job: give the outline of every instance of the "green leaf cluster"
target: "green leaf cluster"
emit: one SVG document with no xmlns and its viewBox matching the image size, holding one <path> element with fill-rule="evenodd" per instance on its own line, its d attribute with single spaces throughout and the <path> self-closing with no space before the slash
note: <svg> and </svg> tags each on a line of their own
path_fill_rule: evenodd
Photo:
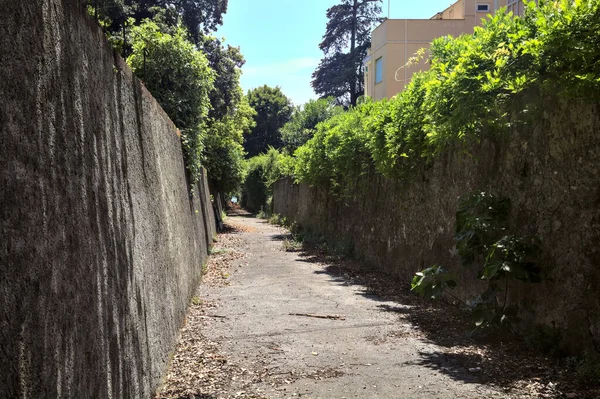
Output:
<svg viewBox="0 0 600 399">
<path fill-rule="evenodd" d="M 435 265 L 431 267 L 416 273 L 411 284 L 411 290 L 419 295 L 435 299 L 440 297 L 444 293 L 447 288 L 454 288 L 457 284 L 455 278 L 447 271 L 439 265 Z"/>
<path fill-rule="evenodd" d="M 450 148 L 466 149 L 486 137 L 506 138 L 514 127 L 532 125 L 544 111 L 544 101 L 551 97 L 565 97 L 596 102 L 600 99 L 600 0 L 574 0 L 550 1 L 540 0 L 538 6 L 533 2 L 528 3 L 523 17 L 515 17 L 501 10 L 474 30 L 473 34 L 456 37 L 445 36 L 434 40 L 428 52 L 429 70 L 415 74 L 404 91 L 391 99 L 377 102 L 367 100 L 318 125 L 314 137 L 296 151 L 295 178 L 310 184 L 328 184 L 332 189 L 348 191 L 360 175 L 373 168 L 383 175 L 394 178 L 409 176 L 412 171 L 421 169 L 438 154 Z"/>
<path fill-rule="evenodd" d="M 289 121 L 281 129 L 281 135 L 284 147 L 292 154 L 298 147 L 303 145 L 314 136 L 318 124 L 330 118 L 343 112 L 343 107 L 336 105 L 336 99 L 330 97 L 325 99 L 311 100 L 301 106 L 296 106 Z"/>
<path fill-rule="evenodd" d="M 487 288 L 468 302 L 477 327 L 483 327 L 508 323 L 517 316 L 517 308 L 508 306 L 509 281 L 517 280 L 533 283 L 541 282 L 541 268 L 536 264 L 539 257 L 539 247 L 535 239 L 522 237 L 507 233 L 510 202 L 508 198 L 500 197 L 484 192 L 478 192 L 460 199 L 456 219 L 456 248 L 465 267 L 479 266 L 478 274 L 481 279 L 488 282 Z M 416 273 L 412 283 L 412 290 L 423 296 L 438 298 L 443 293 L 447 293 L 446 288 L 456 288 L 455 279 L 445 270 L 438 265 Z M 503 296 L 503 301 L 498 299 Z"/>
<path fill-rule="evenodd" d="M 125 48 L 130 26 L 142 24 L 145 19 L 159 20 L 165 25 L 173 27 L 182 24 L 190 34 L 192 41 L 197 45 L 205 33 L 214 32 L 223 21 L 223 15 L 227 12 L 228 0 L 86 0 L 90 14 L 97 19 L 111 40 L 116 44 L 120 44 L 119 49 L 123 55 Z"/>
<path fill-rule="evenodd" d="M 229 195 L 235 193 L 239 188 L 245 174 L 245 152 L 242 144 L 244 136 L 249 133 L 254 124 L 253 118 L 256 113 L 248 103 L 246 97 L 242 96 L 237 104 L 236 108 L 232 109 L 219 119 L 210 119 L 203 137 L 203 143 L 202 164 L 207 170 L 212 191 Z"/>
<path fill-rule="evenodd" d="M 272 195 L 272 186 L 281 176 L 290 174 L 293 167 L 291 156 L 282 153 L 270 146 L 267 152 L 253 157 L 247 160 L 246 167 L 246 173 L 242 188 L 242 206 L 253 212 L 263 211 L 265 215 L 270 215 L 270 210 L 268 206 L 269 199 Z"/>
<path fill-rule="evenodd" d="M 249 105 L 256 110 L 256 114 L 254 117 L 255 125 L 244 141 L 244 146 L 250 158 L 268 151 L 269 147 L 280 148 L 282 146 L 280 129 L 289 121 L 293 111 L 292 101 L 284 94 L 279 86 L 273 87 L 263 85 L 248 92 L 247 96 Z"/>
<path fill-rule="evenodd" d="M 184 27 L 180 26 L 171 34 L 163 32 L 156 22 L 148 20 L 132 28 L 133 50 L 127 61 L 133 71 L 143 82 L 177 126 L 183 130 L 196 129 L 207 115 L 210 108 L 209 93 L 213 89 L 214 75 L 209 66 L 206 56 L 190 41 Z"/>
</svg>

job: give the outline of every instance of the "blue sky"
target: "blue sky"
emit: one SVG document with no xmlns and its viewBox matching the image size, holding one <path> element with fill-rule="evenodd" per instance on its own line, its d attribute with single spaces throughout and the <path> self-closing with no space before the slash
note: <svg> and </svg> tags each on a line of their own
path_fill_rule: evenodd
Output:
<svg viewBox="0 0 600 399">
<path fill-rule="evenodd" d="M 229 0 L 228 11 L 224 18 L 224 25 L 217 31 L 217 36 L 226 38 L 226 43 L 235 46 L 240 46 L 246 60 L 241 81 L 244 91 L 266 84 L 272 86 L 280 86 L 285 94 L 292 99 L 296 106 L 316 97 L 310 85 L 311 75 L 322 57 L 318 45 L 325 30 L 327 9 L 339 0 Z M 428 18 L 450 5 L 453 0 L 423 0 L 416 2 L 405 0 L 391 0 L 391 18 Z M 384 0 L 384 14 L 387 15 L 387 0 Z"/>
</svg>

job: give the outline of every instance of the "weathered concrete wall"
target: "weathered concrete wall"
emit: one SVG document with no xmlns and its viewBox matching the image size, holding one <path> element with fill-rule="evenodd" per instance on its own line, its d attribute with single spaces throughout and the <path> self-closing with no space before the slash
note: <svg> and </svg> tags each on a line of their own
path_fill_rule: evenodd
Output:
<svg viewBox="0 0 600 399">
<path fill-rule="evenodd" d="M 104 35 L 77 0 L 1 0 L 0 29 L 0 398 L 31 398 L 54 397 L 92 398 L 151 397 L 167 364 L 190 298 L 201 276 L 201 268 L 216 229 L 205 180 L 195 189 L 196 195 L 190 198 L 180 144 L 175 126 L 104 39 Z"/>
<path fill-rule="evenodd" d="M 435 264 L 444 265 L 461 275 L 462 294 L 469 295 L 481 287 L 472 270 L 464 270 L 454 252 L 455 215 L 459 197 L 480 190 L 508 197 L 512 202 L 511 229 L 512 234 L 539 237 L 543 252 L 541 263 L 547 279 L 543 284 L 515 284 L 511 289 L 511 300 L 519 304 L 521 315 L 526 323 L 554 323 L 565 332 L 564 349 L 576 353 L 595 349 L 600 352 L 600 206 L 600 119 L 597 106 L 561 106 L 548 103 L 543 120 L 531 131 L 516 133 L 505 143 L 488 142 L 475 148 L 473 159 L 453 151 L 437 159 L 430 168 L 408 183 L 387 179 L 372 173 L 359 180 L 353 198 L 337 199 L 329 195 L 326 188 L 292 184 L 290 180 L 277 181 L 274 188 L 274 212 L 295 220 L 305 227 L 325 234 L 335 239 L 347 239 L 353 243 L 355 254 L 374 266 L 408 283 L 415 272 Z"/>
</svg>

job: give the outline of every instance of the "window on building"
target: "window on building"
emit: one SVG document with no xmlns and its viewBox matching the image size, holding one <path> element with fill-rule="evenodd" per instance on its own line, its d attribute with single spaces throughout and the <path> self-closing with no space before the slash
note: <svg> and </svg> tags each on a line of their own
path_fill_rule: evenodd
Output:
<svg viewBox="0 0 600 399">
<path fill-rule="evenodd" d="M 480 12 L 488 12 L 489 10 L 489 4 L 477 4 L 477 11 Z"/>
<path fill-rule="evenodd" d="M 515 15 L 519 15 L 521 14 L 520 5 L 520 0 L 508 0 L 507 3 L 507 11 L 514 13 L 512 14 Z"/>
<path fill-rule="evenodd" d="M 376 60 L 375 69 L 375 83 L 379 83 L 383 81 L 383 64 L 382 59 L 381 57 Z"/>
</svg>

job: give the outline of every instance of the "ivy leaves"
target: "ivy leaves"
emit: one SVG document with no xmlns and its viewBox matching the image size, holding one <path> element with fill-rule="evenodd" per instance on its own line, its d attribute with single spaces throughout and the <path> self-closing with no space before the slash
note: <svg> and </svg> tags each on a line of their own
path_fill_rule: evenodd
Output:
<svg viewBox="0 0 600 399">
<path fill-rule="evenodd" d="M 509 224 L 510 200 L 504 197 L 499 197 L 487 192 L 478 192 L 460 199 L 456 219 L 456 248 L 464 267 L 478 267 L 478 275 L 480 279 L 488 282 L 487 288 L 473 299 L 466 301 L 471 311 L 477 328 L 507 323 L 516 318 L 517 309 L 508 305 L 509 282 L 515 280 L 532 283 L 541 282 L 541 269 L 537 263 L 539 256 L 539 246 L 534 238 L 522 237 L 507 233 Z M 440 266 L 436 265 L 417 273 L 412 281 L 412 291 L 422 296 L 438 298 L 444 293 L 448 293 L 447 289 L 458 286 L 453 275 Z"/>
</svg>

